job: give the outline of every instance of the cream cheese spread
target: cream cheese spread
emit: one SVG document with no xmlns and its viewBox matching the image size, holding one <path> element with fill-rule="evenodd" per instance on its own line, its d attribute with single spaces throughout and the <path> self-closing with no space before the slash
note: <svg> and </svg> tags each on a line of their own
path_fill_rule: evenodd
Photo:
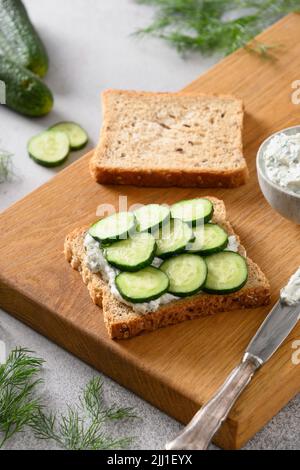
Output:
<svg viewBox="0 0 300 470">
<path fill-rule="evenodd" d="M 85 261 L 88 268 L 91 272 L 96 273 L 100 272 L 104 279 L 108 284 L 112 294 L 121 302 L 132 307 L 133 310 L 140 313 L 152 312 L 158 310 L 161 306 L 169 303 L 179 298 L 167 293 L 155 300 L 149 302 L 139 303 L 135 304 L 127 301 L 120 295 L 115 283 L 115 277 L 120 271 L 112 266 L 106 261 L 99 243 L 87 233 L 84 240 L 84 246 L 86 253 Z M 158 268 L 162 262 L 159 258 L 155 258 L 152 265 Z"/>
<path fill-rule="evenodd" d="M 238 252 L 239 246 L 239 244 L 235 235 L 232 235 L 228 237 L 228 244 L 224 251 L 231 251 Z"/>
<path fill-rule="evenodd" d="M 300 267 L 291 277 L 287 285 L 282 289 L 281 288 L 280 297 L 283 302 L 288 305 L 293 305 L 297 303 L 300 303 Z"/>
<path fill-rule="evenodd" d="M 300 194 L 300 133 L 289 135 L 281 133 L 272 137 L 264 153 L 264 158 L 266 174 L 271 181 L 277 185 L 293 193 Z"/>
<path fill-rule="evenodd" d="M 167 293 L 155 300 L 149 302 L 139 303 L 131 303 L 124 299 L 120 294 L 115 283 L 115 278 L 120 271 L 109 264 L 105 258 L 99 242 L 98 242 L 88 233 L 84 237 L 85 262 L 89 270 L 94 273 L 101 273 L 101 275 L 108 284 L 112 294 L 121 302 L 131 307 L 135 312 L 142 313 L 154 312 L 162 306 L 180 298 L 178 297 Z M 229 236 L 227 250 L 238 251 L 238 244 L 235 236 Z M 159 267 L 163 261 L 159 258 L 154 258 L 152 265 L 155 267 Z"/>
</svg>

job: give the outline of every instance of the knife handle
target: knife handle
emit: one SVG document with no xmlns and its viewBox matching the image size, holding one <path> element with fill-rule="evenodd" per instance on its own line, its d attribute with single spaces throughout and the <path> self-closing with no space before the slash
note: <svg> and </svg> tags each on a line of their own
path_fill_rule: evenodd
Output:
<svg viewBox="0 0 300 470">
<path fill-rule="evenodd" d="M 240 364 L 233 370 L 224 383 L 209 402 L 200 409 L 180 434 L 172 441 L 166 444 L 166 450 L 203 450 L 207 449 L 213 437 L 227 417 L 233 405 L 241 393 L 248 384 L 255 372 L 261 365 L 256 358 L 250 355 L 246 354 Z"/>
</svg>

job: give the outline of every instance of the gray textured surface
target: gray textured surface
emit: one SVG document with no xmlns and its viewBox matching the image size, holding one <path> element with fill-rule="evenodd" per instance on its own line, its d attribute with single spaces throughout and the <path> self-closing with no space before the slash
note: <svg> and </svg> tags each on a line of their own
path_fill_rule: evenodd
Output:
<svg viewBox="0 0 300 470">
<path fill-rule="evenodd" d="M 138 6 L 131 0 L 112 0 L 108 1 L 90 0 L 26 0 L 26 5 L 49 50 L 51 66 L 47 80 L 54 92 L 56 99 L 55 109 L 47 118 L 31 120 L 21 117 L 0 106 L 0 145 L 15 153 L 14 165 L 18 180 L 17 184 L 5 184 L 0 187 L 0 210 L 5 208 L 50 178 L 57 170 L 41 168 L 28 159 L 26 152 L 26 142 L 34 134 L 46 126 L 60 120 L 71 119 L 78 121 L 90 132 L 91 146 L 97 141 L 100 124 L 100 110 L 99 91 L 108 87 L 154 90 L 178 90 L 216 62 L 218 58 L 204 59 L 196 55 L 183 60 L 176 52 L 157 40 L 138 40 L 129 36 L 135 29 L 146 24 L 151 17 L 151 8 Z M 81 389 L 97 372 L 71 355 L 0 310 L 0 339 L 5 341 L 8 350 L 17 345 L 30 348 L 47 361 L 44 372 L 45 385 L 43 391 L 50 408 L 63 409 L 67 403 L 74 403 Z M 181 426 L 176 422 L 106 377 L 103 378 L 106 402 L 135 407 L 142 420 L 122 425 L 122 433 L 137 436 L 133 449 L 159 449 L 178 432 Z M 300 397 L 298 396 L 284 409 L 247 445 L 247 449 L 300 449 Z M 54 448 L 53 443 L 37 440 L 27 431 L 14 437 L 5 448 L 12 449 L 39 449 Z M 80 156 L 80 152 L 71 157 L 70 161 Z"/>
</svg>

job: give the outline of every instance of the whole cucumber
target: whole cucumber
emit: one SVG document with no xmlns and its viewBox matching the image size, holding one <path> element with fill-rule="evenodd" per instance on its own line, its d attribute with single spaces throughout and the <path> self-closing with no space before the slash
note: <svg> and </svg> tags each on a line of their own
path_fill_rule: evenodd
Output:
<svg viewBox="0 0 300 470">
<path fill-rule="evenodd" d="M 46 114 L 53 108 L 53 96 L 50 90 L 35 74 L 0 54 L 0 79 L 5 83 L 6 99 L 6 105 L 12 109 L 22 114 L 30 116 L 41 116 Z"/>
<path fill-rule="evenodd" d="M 48 69 L 48 56 L 45 48 L 40 38 L 30 20 L 26 10 L 21 0 L 0 0 L 0 53 L 7 56 L 10 59 L 30 70 L 34 73 L 41 77 L 45 76 Z"/>
</svg>

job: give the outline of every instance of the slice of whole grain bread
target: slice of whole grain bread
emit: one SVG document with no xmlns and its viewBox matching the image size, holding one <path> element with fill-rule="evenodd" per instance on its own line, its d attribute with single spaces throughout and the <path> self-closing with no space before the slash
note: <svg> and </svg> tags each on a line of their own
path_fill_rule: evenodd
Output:
<svg viewBox="0 0 300 470">
<path fill-rule="evenodd" d="M 247 258 L 249 274 L 247 283 L 242 289 L 234 293 L 226 295 L 216 295 L 202 293 L 174 301 L 160 308 L 156 311 L 144 314 L 136 312 L 129 306 L 122 303 L 112 295 L 108 286 L 102 279 L 100 274 L 94 274 L 89 271 L 85 261 L 85 253 L 83 245 L 84 237 L 88 227 L 83 227 L 72 232 L 66 237 L 64 250 L 65 256 L 73 268 L 80 272 L 94 303 L 103 308 L 103 317 L 110 337 L 119 339 L 132 337 L 144 332 L 152 331 L 159 328 L 202 316 L 211 315 L 215 313 L 237 309 L 256 307 L 268 304 L 270 299 L 270 286 L 265 276 L 260 269 L 251 259 Z M 208 196 L 214 205 L 214 215 L 212 221 L 222 226 L 230 236 L 235 234 L 231 225 L 226 219 L 226 213 L 224 203 L 218 199 Z M 241 255 L 246 256 L 245 248 L 241 244 L 238 251 Z"/>
<path fill-rule="evenodd" d="M 243 104 L 241 100 L 229 95 L 216 95 L 172 93 L 160 93 L 108 90 L 102 94 L 103 104 L 104 120 L 99 143 L 90 162 L 90 170 L 94 179 L 100 183 L 136 185 L 140 186 L 233 187 L 244 184 L 248 176 L 248 171 L 242 148 Z"/>
</svg>

